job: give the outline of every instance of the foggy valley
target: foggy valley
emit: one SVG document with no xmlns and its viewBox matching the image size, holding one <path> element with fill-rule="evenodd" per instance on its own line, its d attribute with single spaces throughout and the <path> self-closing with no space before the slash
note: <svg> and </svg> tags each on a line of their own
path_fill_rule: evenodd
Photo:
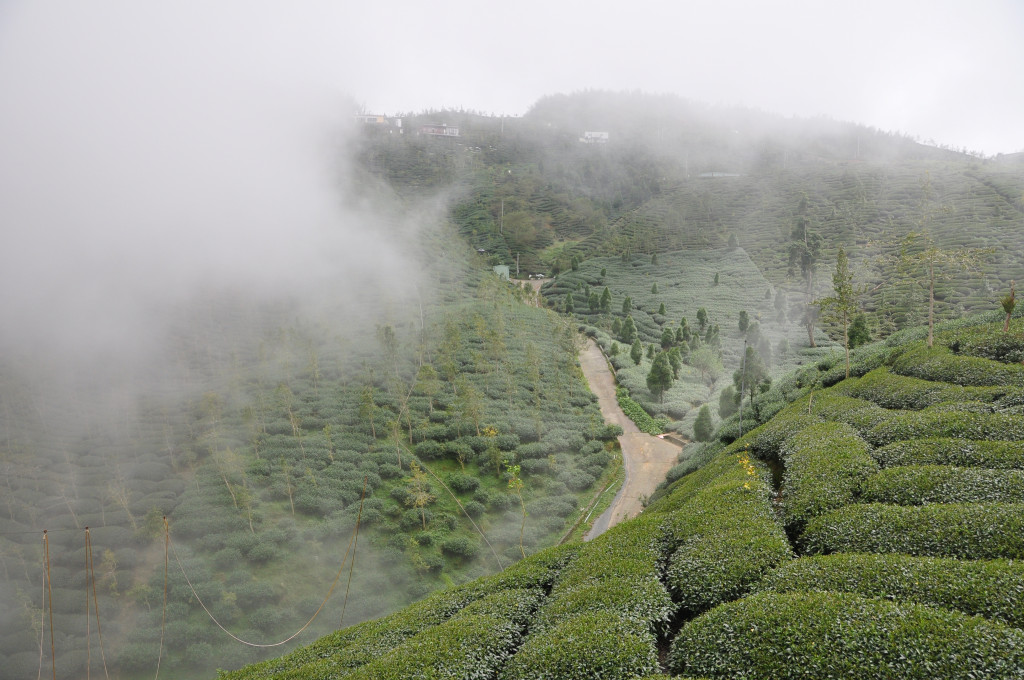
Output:
<svg viewBox="0 0 1024 680">
<path fill-rule="evenodd" d="M 1024 279 L 1024 141 L 1017 126 L 1020 9 L 994 0 L 973 13 L 911 2 L 877 22 L 886 5 L 831 13 L 787 1 L 774 8 L 667 9 L 642 3 L 629 18 L 603 3 L 576 13 L 529 4 L 498 29 L 480 30 L 477 6 L 456 2 L 446 22 L 408 2 L 384 8 L 185 3 L 178 6 L 10 2 L 0 7 L 0 579 L 0 677 L 408 677 L 556 678 L 633 677 L 1018 677 L 1024 672 L 1023 457 L 1024 328 L 1014 286 Z M 594 345 L 613 374 L 623 433 L 578 357 Z M 651 476 L 626 440 L 634 427 L 672 447 L 668 474 Z M 590 529 L 631 487 L 625 469 L 640 469 L 642 514 L 600 532 Z M 823 35 L 844 22 L 837 48 L 877 40 L 882 54 L 839 60 Z M 932 40 L 954 36 L 961 26 L 971 40 L 944 53 Z"/>
</svg>

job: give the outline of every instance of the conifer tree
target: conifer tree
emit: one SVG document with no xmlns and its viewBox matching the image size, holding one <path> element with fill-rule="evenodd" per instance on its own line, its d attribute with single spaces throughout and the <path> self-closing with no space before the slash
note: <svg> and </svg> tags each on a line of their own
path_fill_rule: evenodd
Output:
<svg viewBox="0 0 1024 680">
<path fill-rule="evenodd" d="M 660 403 L 663 399 L 664 392 L 670 388 L 674 379 L 671 363 L 666 352 L 660 352 L 654 358 L 649 372 L 647 376 L 646 381 L 648 388 L 654 396 L 658 398 Z"/>
</svg>

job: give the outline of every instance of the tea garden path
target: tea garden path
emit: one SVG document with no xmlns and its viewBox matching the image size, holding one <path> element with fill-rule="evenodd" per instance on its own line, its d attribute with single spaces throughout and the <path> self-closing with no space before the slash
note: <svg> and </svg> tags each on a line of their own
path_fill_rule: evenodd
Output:
<svg viewBox="0 0 1024 680">
<path fill-rule="evenodd" d="M 579 353 L 580 365 L 592 391 L 598 398 L 600 410 L 607 423 L 620 425 L 624 433 L 618 439 L 622 450 L 625 473 L 625 480 L 608 509 L 596 520 L 584 540 L 591 540 L 611 527 L 640 513 L 643 509 L 642 498 L 650 496 L 664 479 L 669 469 L 675 465 L 681 449 L 674 443 L 639 431 L 637 427 L 623 412 L 617 402 L 615 391 L 615 380 L 602 352 L 592 340 L 588 339 L 585 349 Z"/>
<path fill-rule="evenodd" d="M 599 408 L 607 423 L 620 425 L 624 432 L 618 439 L 623 456 L 625 479 L 608 509 L 594 521 L 583 540 L 591 540 L 618 523 L 638 515 L 643 509 L 642 498 L 650 496 L 664 479 L 668 471 L 676 464 L 681 448 L 672 442 L 641 432 L 620 408 L 617 400 L 615 379 L 602 352 L 592 339 L 588 338 L 586 345 L 579 355 L 580 365 L 592 392 L 598 397 Z M 540 290 L 543 281 L 538 279 L 518 280 L 512 279 L 515 284 L 527 284 L 535 291 L 539 302 Z"/>
</svg>

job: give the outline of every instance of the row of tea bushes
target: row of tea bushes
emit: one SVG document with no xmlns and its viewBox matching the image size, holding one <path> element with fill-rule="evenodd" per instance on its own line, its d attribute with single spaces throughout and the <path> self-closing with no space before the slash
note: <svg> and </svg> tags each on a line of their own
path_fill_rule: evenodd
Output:
<svg viewBox="0 0 1024 680">
<path fill-rule="evenodd" d="M 835 391 L 840 394 L 867 400 L 887 409 L 907 409 L 918 410 L 944 402 L 968 400 L 986 402 L 991 402 L 1006 396 L 1013 388 L 994 386 L 969 386 L 953 385 L 900 375 L 892 372 L 886 367 L 880 367 L 857 379 L 850 379 L 836 386 Z"/>
<path fill-rule="evenodd" d="M 862 484 L 878 471 L 878 465 L 870 455 L 870 446 L 846 423 L 822 422 L 805 428 L 784 443 L 782 453 L 785 469 L 783 480 L 783 511 L 785 523 L 788 529 L 797 531 L 810 520 L 828 511 L 854 502 Z"/>
<path fill-rule="evenodd" d="M 980 615 L 1024 629 L 1024 563 L 1011 560 L 962 560 L 950 558 L 917 557 L 899 554 L 863 554 L 851 553 L 808 557 L 788 562 L 766 576 L 756 590 L 777 592 L 820 591 L 846 592 L 957 610 L 969 615 Z"/>
<path fill-rule="evenodd" d="M 1017 441 L 998 441 L 978 440 L 944 437 L 927 437 L 927 438 L 899 441 L 874 449 L 872 454 L 882 467 L 892 467 L 908 465 L 950 465 L 962 467 L 973 467 L 997 469 L 1024 469 L 1024 449 Z"/>
<path fill-rule="evenodd" d="M 893 371 L 897 374 L 961 386 L 1024 386 L 1024 366 L 1017 364 L 1006 364 L 995 360 L 978 357 L 954 354 L 949 348 L 937 341 L 933 347 L 929 348 L 923 343 L 917 343 L 902 353 L 893 364 Z"/>
<path fill-rule="evenodd" d="M 665 576 L 674 601 L 682 612 L 698 613 L 744 594 L 769 570 L 793 556 L 788 541 L 771 507 L 771 488 L 765 471 L 755 466 L 744 449 L 735 446 L 722 453 L 704 469 L 683 480 L 672 495 L 651 508 L 650 512 L 672 511 L 665 523 L 666 552 L 669 556 Z"/>
<path fill-rule="evenodd" d="M 860 490 L 862 501 L 903 505 L 919 505 L 929 503 L 979 503 L 986 502 L 1009 503 L 1024 503 L 1024 470 L 994 470 L 979 468 L 964 468 L 941 465 L 923 465 L 888 468 L 864 480 Z"/>
<path fill-rule="evenodd" d="M 834 510 L 809 522 L 801 538 L 803 551 L 810 554 L 849 552 L 901 553 L 924 556 L 951 557 L 966 559 L 1005 558 L 1024 559 L 1024 504 L 938 504 L 908 507 L 880 504 L 857 504 Z"/>
<path fill-rule="evenodd" d="M 820 592 L 775 593 L 766 591 L 721 606 L 685 625 L 672 645 L 668 665 L 673 672 L 720 677 L 767 678 L 779 679 L 840 677 L 847 679 L 923 678 L 966 679 L 983 678 L 1018 678 L 1024 676 L 1024 631 L 1000 623 L 947 610 L 844 593 Z"/>
</svg>

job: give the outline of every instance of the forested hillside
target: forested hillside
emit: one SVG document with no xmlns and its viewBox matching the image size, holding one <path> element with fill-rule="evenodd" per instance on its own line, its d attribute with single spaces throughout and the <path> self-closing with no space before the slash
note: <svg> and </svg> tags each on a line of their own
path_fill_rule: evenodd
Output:
<svg viewBox="0 0 1024 680">
<path fill-rule="evenodd" d="M 499 575 L 442 593 L 391 617 L 335 633 L 291 655 L 225 676 L 236 680 L 267 677 L 467 677 L 530 678 L 655 677 L 790 678 L 833 675 L 848 678 L 1015 678 L 1024 671 L 1021 509 L 1024 497 L 1021 475 L 1022 320 L 1016 319 L 1007 334 L 991 317 L 947 324 L 929 348 L 920 328 L 858 351 L 849 380 L 827 364 L 790 377 L 791 402 L 773 419 L 728 444 L 715 442 L 707 465 L 675 482 L 641 517 L 621 525 L 589 544 L 546 550 Z"/>
<path fill-rule="evenodd" d="M 305 637 L 387 613 L 435 590 L 498 569 L 559 540 L 572 527 L 614 455 L 614 430 L 606 428 L 576 364 L 576 328 L 473 264 L 468 249 L 443 225 L 425 225 L 414 235 L 424 263 L 421 273 L 394 273 L 407 287 L 370 289 L 356 281 L 316 300 L 259 301 L 244 297 L 203 301 L 182 310 L 165 347 L 139 375 L 128 359 L 110 366 L 105 390 L 96 391 L 83 372 L 64 376 L 33 364 L 4 363 L 2 384 L 4 509 L 0 524 L 4 616 L 0 648 L 12 677 L 26 677 L 40 670 L 40 642 L 53 625 L 57 672 L 64 678 L 102 670 L 97 626 L 102 626 L 105 664 L 124 678 L 147 676 L 160 664 L 164 677 L 194 677 L 280 653 L 289 647 L 265 646 L 286 639 L 317 614 Z M 66 379 L 75 388 L 62 396 L 51 389 Z M 234 636 L 258 647 L 241 644 L 216 628 L 213 618 Z"/>
<path fill-rule="evenodd" d="M 981 159 L 853 124 L 799 120 L 636 93 L 585 92 L 544 98 L 520 119 L 444 110 L 402 116 L 402 127 L 359 123 L 339 150 L 338 201 L 375 215 L 362 227 L 401 249 L 400 261 L 361 251 L 373 276 L 340 272 L 314 292 L 206 291 L 164 313 L 167 330 L 146 354 L 99 357 L 85 367 L 6 355 L 0 363 L 0 463 L 5 485 L 0 515 L 0 665 L 15 678 L 55 670 L 60 678 L 109 671 L 120 678 L 163 677 L 224 677 L 480 677 L 484 678 L 697 677 L 1021 677 L 1021 526 L 1021 340 L 1020 310 L 1004 334 L 999 300 L 1012 311 L 1011 281 L 1024 279 L 1024 165 L 1014 158 Z M 589 335 L 615 368 L 620 403 L 642 430 L 693 439 L 641 517 L 586 543 L 563 544 L 617 471 L 619 428 L 606 426 L 578 366 L 576 353 Z M 496 267 L 546 280 L 539 290 L 500 279 Z"/>
</svg>

